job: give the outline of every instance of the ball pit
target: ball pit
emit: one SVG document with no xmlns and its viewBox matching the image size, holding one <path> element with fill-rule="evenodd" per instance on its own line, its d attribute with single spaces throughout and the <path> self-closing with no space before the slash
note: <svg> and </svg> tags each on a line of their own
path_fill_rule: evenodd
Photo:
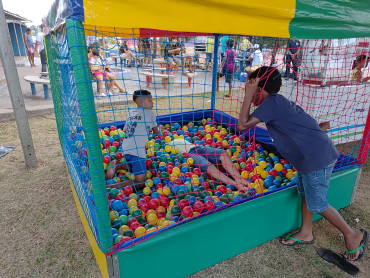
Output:
<svg viewBox="0 0 370 278">
<path fill-rule="evenodd" d="M 195 122 L 190 122 L 182 126 L 178 123 L 166 124 L 164 130 L 161 135 L 150 134 L 146 147 L 147 156 L 146 165 L 147 169 L 145 187 L 141 190 L 137 191 L 132 185 L 121 189 L 107 187 L 113 238 L 115 244 L 121 243 L 150 234 L 177 224 L 182 221 L 187 221 L 218 209 L 237 204 L 250 199 L 259 197 L 269 192 L 293 185 L 296 181 L 296 170 L 285 159 L 277 157 L 274 153 L 270 153 L 260 144 L 250 144 L 247 138 L 236 136 L 234 131 L 214 122 L 210 118 Z M 197 145 L 204 145 L 222 149 L 228 153 L 242 177 L 250 183 L 248 191 L 238 191 L 232 184 L 224 184 L 213 180 L 194 165 L 193 159 L 187 157 L 187 153 L 179 153 L 178 149 L 166 144 L 177 138 L 182 138 Z M 126 134 L 119 128 L 112 126 L 99 131 L 105 170 L 111 167 L 112 160 L 117 159 L 121 163 L 125 163 L 121 144 Z M 116 177 L 107 181 L 108 186 L 124 180 L 135 180 L 135 175 L 127 171 L 120 170 Z"/>
</svg>

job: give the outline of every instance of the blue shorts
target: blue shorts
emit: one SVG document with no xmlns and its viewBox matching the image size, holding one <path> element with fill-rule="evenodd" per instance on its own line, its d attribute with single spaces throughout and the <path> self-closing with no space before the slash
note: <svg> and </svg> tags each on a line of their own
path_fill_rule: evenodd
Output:
<svg viewBox="0 0 370 278">
<path fill-rule="evenodd" d="M 145 174 L 147 170 L 146 167 L 146 160 L 147 159 L 136 156 L 128 154 L 125 154 L 124 156 L 127 162 L 131 169 L 131 173 L 132 173 L 135 175 Z"/>
<path fill-rule="evenodd" d="M 306 173 L 297 172 L 297 186 L 298 192 L 301 196 L 306 198 L 307 209 L 313 213 L 321 213 L 327 210 L 329 205 L 327 198 L 327 193 L 329 188 L 329 184 L 333 169 L 335 165 L 336 161 L 323 168 L 317 171 Z"/>
<path fill-rule="evenodd" d="M 231 71 L 229 71 L 225 68 L 223 68 L 221 73 L 219 73 L 218 72 L 217 77 L 220 78 L 224 76 L 225 76 L 225 82 L 228 83 L 232 83 L 234 75 L 235 74 Z"/>
<path fill-rule="evenodd" d="M 211 164 L 221 164 L 220 159 L 221 155 L 225 152 L 221 149 L 216 148 L 201 146 L 197 146 L 191 149 L 190 149 L 188 153 L 188 157 L 193 159 L 194 161 L 194 165 L 199 167 L 202 172 L 206 173 L 208 168 Z"/>
</svg>

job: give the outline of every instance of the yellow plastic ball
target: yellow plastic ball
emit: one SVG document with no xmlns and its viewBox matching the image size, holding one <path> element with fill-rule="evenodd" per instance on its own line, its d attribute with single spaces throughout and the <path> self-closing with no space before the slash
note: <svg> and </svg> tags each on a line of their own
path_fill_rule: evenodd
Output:
<svg viewBox="0 0 370 278">
<path fill-rule="evenodd" d="M 168 143 L 172 141 L 171 137 L 170 136 L 166 136 L 164 140 L 165 140 L 166 143 Z"/>
<path fill-rule="evenodd" d="M 146 234 L 153 233 L 151 232 L 156 232 L 157 230 L 157 228 L 155 227 L 153 227 L 151 228 L 147 230 L 146 229 Z"/>
<path fill-rule="evenodd" d="M 194 164 L 194 162 L 193 158 L 188 158 L 187 161 L 188 164 L 190 165 Z"/>
<path fill-rule="evenodd" d="M 165 187 L 163 188 L 163 192 L 167 197 L 171 192 L 171 191 L 169 187 Z"/>
<path fill-rule="evenodd" d="M 174 206 L 175 200 L 173 200 L 175 199 L 171 200 L 169 205 L 172 206 Z"/>
<path fill-rule="evenodd" d="M 238 143 L 236 144 L 240 143 L 240 139 L 241 138 L 237 137 L 234 139 L 234 143 Z"/>
<path fill-rule="evenodd" d="M 220 139 L 220 133 L 216 132 L 215 134 L 214 132 L 214 138 L 218 139 L 219 137 Z"/>
<path fill-rule="evenodd" d="M 260 167 L 264 169 L 267 167 L 267 162 L 265 161 L 260 161 L 259 164 Z"/>
<path fill-rule="evenodd" d="M 149 179 L 147 179 L 145 183 L 146 186 L 150 188 L 154 185 L 153 180 Z"/>
<path fill-rule="evenodd" d="M 180 137 L 176 134 L 172 135 L 174 136 L 174 139 L 178 139 Z"/>
<path fill-rule="evenodd" d="M 166 151 L 164 152 L 170 153 L 171 151 L 171 146 L 167 145 L 166 145 L 164 149 Z"/>
<path fill-rule="evenodd" d="M 287 177 L 290 181 L 294 176 L 293 172 L 287 172 L 286 177 L 286 179 Z"/>
<path fill-rule="evenodd" d="M 274 165 L 274 169 L 277 171 L 281 171 L 283 169 L 283 165 L 279 163 L 278 163 Z"/>
<path fill-rule="evenodd" d="M 146 187 L 143 189 L 143 193 L 146 195 L 150 195 L 151 193 L 151 191 L 150 187 Z"/>
<path fill-rule="evenodd" d="M 118 212 L 113 210 L 114 211 L 110 211 L 110 220 L 112 221 L 118 218 L 119 217 L 119 213 Z"/>
<path fill-rule="evenodd" d="M 155 210 L 151 209 L 147 211 L 146 215 L 148 218 L 148 215 L 153 214 L 157 215 L 156 214 L 157 212 Z"/>
<path fill-rule="evenodd" d="M 157 224 L 158 218 L 156 214 L 149 214 L 151 215 L 147 215 L 147 219 L 150 224 L 155 224 L 153 225 Z"/>
<path fill-rule="evenodd" d="M 137 201 L 134 199 L 130 199 L 127 203 L 127 204 L 129 208 L 134 207 L 138 206 L 137 205 Z"/>
<path fill-rule="evenodd" d="M 135 199 L 137 202 L 138 198 L 138 197 L 136 193 L 131 193 L 129 196 L 130 199 Z"/>
<path fill-rule="evenodd" d="M 200 183 L 198 178 L 194 178 L 196 179 L 192 179 L 191 182 L 192 185 L 199 185 L 199 183 Z"/>
<path fill-rule="evenodd" d="M 162 226 L 163 227 L 168 226 L 169 222 L 167 219 L 163 218 L 157 221 L 158 225 L 158 226 Z"/>
<path fill-rule="evenodd" d="M 242 178 L 246 179 L 250 176 L 249 175 L 248 171 L 242 171 L 241 174 Z"/>
<path fill-rule="evenodd" d="M 149 171 L 147 171 L 145 175 L 147 179 L 153 178 L 152 177 L 152 173 Z"/>
<path fill-rule="evenodd" d="M 171 173 L 169 177 L 170 181 L 174 181 L 178 176 L 177 174 L 173 173 Z"/>
<path fill-rule="evenodd" d="M 265 178 L 270 174 L 266 171 L 262 171 L 261 176 L 263 179 L 267 179 Z"/>
<path fill-rule="evenodd" d="M 131 229 L 128 227 L 130 226 L 125 225 L 122 225 L 118 230 L 121 235 L 125 232 L 124 231 Z"/>
<path fill-rule="evenodd" d="M 144 236 L 146 232 L 146 229 L 144 227 L 140 226 L 141 227 L 136 228 L 135 232 L 135 236 L 137 237 Z"/>
</svg>

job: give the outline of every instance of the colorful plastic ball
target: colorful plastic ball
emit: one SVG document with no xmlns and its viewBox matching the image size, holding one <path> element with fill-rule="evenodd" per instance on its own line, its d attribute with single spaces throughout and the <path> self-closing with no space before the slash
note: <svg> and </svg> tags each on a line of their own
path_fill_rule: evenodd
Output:
<svg viewBox="0 0 370 278">
<path fill-rule="evenodd" d="M 274 180 L 273 183 L 274 186 L 278 188 L 281 186 L 281 181 L 279 180 Z"/>
<path fill-rule="evenodd" d="M 273 184 L 273 180 L 269 179 L 268 179 L 264 181 L 264 187 L 267 188 L 271 187 Z"/>
<path fill-rule="evenodd" d="M 113 202 L 111 206 L 112 206 L 112 210 L 119 211 L 122 209 L 123 209 L 123 205 L 122 201 L 118 200 L 114 201 L 116 202 Z"/>
<path fill-rule="evenodd" d="M 274 169 L 277 171 L 281 171 L 283 169 L 283 165 L 279 163 L 278 163 L 274 165 Z"/>
<path fill-rule="evenodd" d="M 276 186 L 272 186 L 268 188 L 268 191 L 276 190 L 278 188 Z"/>
<path fill-rule="evenodd" d="M 235 190 L 235 186 L 231 184 L 227 184 L 229 185 L 225 186 L 233 191 Z"/>
<path fill-rule="evenodd" d="M 201 213 L 203 211 L 204 207 L 203 203 L 199 201 L 196 201 L 193 206 L 194 211 Z"/>
<path fill-rule="evenodd" d="M 194 216 L 193 215 L 193 208 L 190 206 L 185 206 L 182 211 L 182 215 L 186 218 Z"/>
<path fill-rule="evenodd" d="M 143 193 L 146 195 L 150 195 L 151 193 L 151 191 L 150 187 L 146 187 L 143 189 Z"/>
</svg>

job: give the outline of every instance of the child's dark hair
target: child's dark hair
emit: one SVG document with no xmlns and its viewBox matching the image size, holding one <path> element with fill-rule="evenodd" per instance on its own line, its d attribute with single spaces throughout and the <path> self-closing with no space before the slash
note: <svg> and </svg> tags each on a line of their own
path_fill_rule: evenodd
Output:
<svg viewBox="0 0 370 278">
<path fill-rule="evenodd" d="M 258 77 L 260 78 L 260 80 L 257 86 L 263 89 L 270 94 L 277 93 L 278 93 L 282 84 L 281 77 L 281 75 L 279 71 L 276 67 L 270 67 L 264 66 L 259 68 L 252 73 L 248 76 L 248 79 L 254 79 Z"/>
<path fill-rule="evenodd" d="M 354 61 L 352 67 L 352 69 L 355 69 L 359 63 L 368 59 L 366 55 L 358 55 Z"/>
<path fill-rule="evenodd" d="M 99 52 L 95 49 L 93 49 L 95 48 L 91 49 L 93 55 L 95 56 L 99 56 Z"/>
<path fill-rule="evenodd" d="M 150 94 L 152 93 L 147 90 L 136 90 L 135 92 L 134 90 L 133 99 L 134 103 L 138 97 L 147 96 L 153 96 Z"/>
<path fill-rule="evenodd" d="M 230 39 L 226 41 L 226 45 L 228 48 L 232 48 L 234 45 L 234 41 L 231 39 Z"/>
</svg>

